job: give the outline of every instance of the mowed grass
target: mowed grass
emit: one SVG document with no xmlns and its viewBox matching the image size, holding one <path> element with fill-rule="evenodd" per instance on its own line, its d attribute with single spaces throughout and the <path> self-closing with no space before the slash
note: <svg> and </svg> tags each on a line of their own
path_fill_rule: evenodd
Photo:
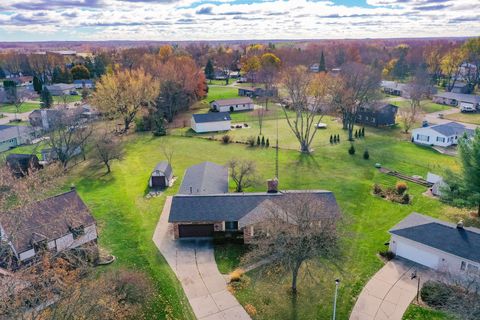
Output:
<svg viewBox="0 0 480 320">
<path fill-rule="evenodd" d="M 214 100 L 225 99 L 235 98 L 238 97 L 238 88 L 234 87 L 220 86 L 209 86 L 209 90 L 207 96 L 204 100 L 208 101 L 209 102 Z"/>
<path fill-rule="evenodd" d="M 447 110 L 452 108 L 448 106 L 435 103 L 430 100 L 423 100 L 421 103 L 422 110 L 426 113 L 430 113 L 442 111 Z M 410 107 L 410 101 L 405 99 L 406 100 L 394 101 L 387 101 L 390 103 L 397 106 L 401 109 L 405 109 Z"/>
<path fill-rule="evenodd" d="M 64 96 L 52 96 L 54 104 L 55 103 L 67 103 L 78 102 L 82 100 L 82 99 L 81 95 L 66 95 Z"/>
<path fill-rule="evenodd" d="M 440 311 L 438 311 L 421 307 L 417 305 L 412 304 L 407 310 L 404 315 L 402 319 L 405 320 L 454 320 L 455 318 Z"/>
<path fill-rule="evenodd" d="M 19 113 L 22 113 L 32 111 L 40 108 L 40 103 L 26 102 L 24 102 L 19 109 Z M 15 113 L 16 111 L 16 107 L 12 104 L 0 104 L 0 113 Z"/>
<path fill-rule="evenodd" d="M 476 113 L 458 113 L 446 115 L 444 116 L 445 118 L 453 121 L 457 121 L 474 124 L 479 125 L 480 125 L 480 113 L 478 112 Z"/>
</svg>

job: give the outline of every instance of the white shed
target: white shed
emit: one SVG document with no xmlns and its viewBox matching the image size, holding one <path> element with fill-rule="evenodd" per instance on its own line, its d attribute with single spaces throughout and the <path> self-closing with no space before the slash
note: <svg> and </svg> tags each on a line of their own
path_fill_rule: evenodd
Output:
<svg viewBox="0 0 480 320">
<path fill-rule="evenodd" d="M 198 133 L 215 132 L 226 131 L 230 130 L 231 126 L 231 118 L 229 112 L 211 112 L 204 114 L 193 114 L 191 121 L 191 129 Z"/>
</svg>

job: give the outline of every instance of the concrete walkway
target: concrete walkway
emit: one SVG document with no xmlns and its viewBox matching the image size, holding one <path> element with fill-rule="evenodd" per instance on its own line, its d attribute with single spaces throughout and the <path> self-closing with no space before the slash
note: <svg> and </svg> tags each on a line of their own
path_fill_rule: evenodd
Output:
<svg viewBox="0 0 480 320">
<path fill-rule="evenodd" d="M 171 204 L 171 197 L 167 197 L 163 211 L 153 237 L 154 242 L 173 270 L 180 281 L 196 317 L 200 320 L 227 320 L 231 319 L 240 320 L 247 320 L 251 319 L 243 308 L 232 294 L 227 289 L 227 284 L 225 279 L 218 270 L 214 257 L 213 246 L 209 239 L 173 240 L 173 228 L 168 222 Z"/>
<path fill-rule="evenodd" d="M 459 108 L 454 107 L 450 109 L 437 112 L 429 113 L 425 115 L 424 120 L 428 121 L 429 124 L 441 124 L 448 123 L 453 121 L 445 118 L 443 119 L 439 118 L 439 114 L 447 115 L 451 114 L 460 113 L 460 108 Z M 478 127 L 478 126 L 474 124 L 457 121 L 455 121 L 461 124 L 470 129 L 474 129 Z"/>
<path fill-rule="evenodd" d="M 401 320 L 403 315 L 414 298 L 416 298 L 418 282 L 418 278 L 411 279 L 412 274 L 416 269 L 422 285 L 425 281 L 431 278 L 432 274 L 428 269 L 406 260 L 395 259 L 390 261 L 372 277 L 363 289 L 359 296 L 350 316 L 350 320 Z"/>
</svg>

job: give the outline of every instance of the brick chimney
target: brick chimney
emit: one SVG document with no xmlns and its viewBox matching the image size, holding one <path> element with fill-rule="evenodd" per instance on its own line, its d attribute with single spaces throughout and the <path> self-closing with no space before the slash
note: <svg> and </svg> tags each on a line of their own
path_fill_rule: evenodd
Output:
<svg viewBox="0 0 480 320">
<path fill-rule="evenodd" d="M 271 179 L 267 180 L 267 192 L 270 193 L 277 193 L 278 191 L 278 181 L 275 177 L 274 179 Z"/>
<path fill-rule="evenodd" d="M 464 227 L 464 222 L 462 218 L 457 224 L 457 229 L 463 229 Z"/>
</svg>

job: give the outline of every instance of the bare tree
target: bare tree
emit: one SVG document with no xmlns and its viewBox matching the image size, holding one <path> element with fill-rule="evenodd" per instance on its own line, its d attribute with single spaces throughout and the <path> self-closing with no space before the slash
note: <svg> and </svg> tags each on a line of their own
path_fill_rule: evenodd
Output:
<svg viewBox="0 0 480 320">
<path fill-rule="evenodd" d="M 312 260 L 320 261 L 320 258 L 330 258 L 336 254 L 338 238 L 337 225 L 341 217 L 339 209 L 327 207 L 326 203 L 314 194 L 304 193 L 288 193 L 280 197 L 272 197 L 271 203 L 264 207 L 268 219 L 253 226 L 256 231 L 252 244 L 252 248 L 245 257 L 245 262 L 254 262 L 269 258 L 279 267 L 278 270 L 284 270 L 292 274 L 291 290 L 295 295 L 297 291 L 297 279 L 302 265 Z"/>
<path fill-rule="evenodd" d="M 167 160 L 170 165 L 172 165 L 172 161 L 175 149 L 168 140 L 164 139 L 161 145 L 161 149 L 163 154 Z"/>
<path fill-rule="evenodd" d="M 348 130 L 349 141 L 353 141 L 353 131 L 357 118 L 358 114 L 362 109 L 374 104 L 379 99 L 380 77 L 380 73 L 376 70 L 368 66 L 358 63 L 347 63 L 342 69 L 340 77 L 332 79 L 330 89 L 330 96 L 332 104 L 340 115 L 342 119 L 343 129 Z"/>
<path fill-rule="evenodd" d="M 317 131 L 317 125 L 328 111 L 328 107 L 326 103 L 326 75 L 322 74 L 314 75 L 308 72 L 306 68 L 301 66 L 286 69 L 283 76 L 282 84 L 288 95 L 282 99 L 281 105 L 288 124 L 291 130 L 300 144 L 300 151 L 303 153 L 309 153 L 312 151 L 310 147 Z M 288 111 L 293 111 L 294 116 Z"/>
<path fill-rule="evenodd" d="M 419 117 L 423 112 L 421 103 L 423 99 L 424 99 L 431 95 L 433 91 L 433 87 L 431 84 L 430 79 L 426 71 L 422 69 L 418 69 L 415 74 L 414 78 L 406 87 L 406 93 L 409 99 L 410 105 L 408 109 L 403 110 L 400 112 L 404 126 L 405 133 L 408 133 L 410 128 L 418 121 Z"/>
<path fill-rule="evenodd" d="M 257 170 L 255 162 L 251 160 L 241 160 L 231 159 L 227 164 L 230 174 L 231 179 L 235 182 L 236 187 L 235 192 L 243 192 L 244 189 L 256 184 L 257 180 L 256 173 L 257 175 Z"/>
<path fill-rule="evenodd" d="M 109 130 L 104 128 L 105 129 L 98 129 L 95 133 L 93 138 L 93 142 L 94 156 L 98 161 L 106 166 L 108 175 L 111 171 L 111 162 L 114 160 L 120 160 L 124 157 L 124 152 L 123 145 L 119 137 L 115 137 Z"/>
</svg>

